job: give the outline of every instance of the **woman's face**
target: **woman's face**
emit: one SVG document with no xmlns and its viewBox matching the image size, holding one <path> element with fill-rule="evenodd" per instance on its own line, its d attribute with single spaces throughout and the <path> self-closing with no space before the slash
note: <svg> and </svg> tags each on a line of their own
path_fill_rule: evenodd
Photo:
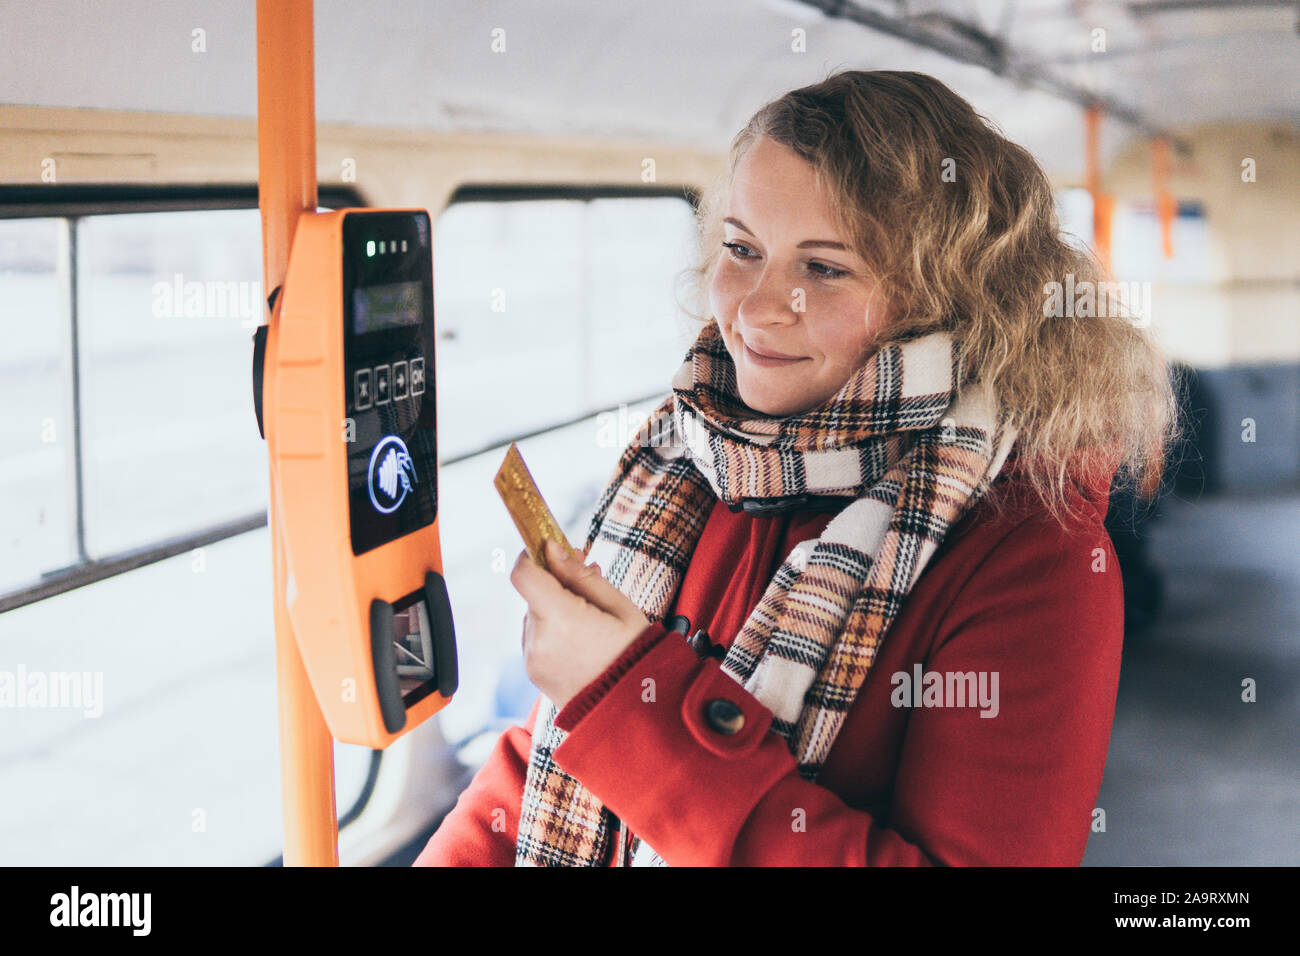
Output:
<svg viewBox="0 0 1300 956">
<path fill-rule="evenodd" d="M 869 356 L 868 340 L 886 320 L 885 307 L 864 275 L 865 264 L 833 224 L 829 197 L 819 189 L 812 166 L 787 147 L 761 136 L 740 159 L 733 179 L 724 226 L 724 249 L 710 286 L 710 305 L 735 366 L 741 398 L 750 408 L 776 418 L 811 410 L 836 394 Z M 765 359 L 758 353 L 779 354 L 789 359 Z"/>
</svg>

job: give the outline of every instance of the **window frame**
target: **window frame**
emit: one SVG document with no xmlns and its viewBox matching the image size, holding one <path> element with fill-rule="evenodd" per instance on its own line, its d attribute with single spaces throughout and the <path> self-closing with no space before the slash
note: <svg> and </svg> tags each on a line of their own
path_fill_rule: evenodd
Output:
<svg viewBox="0 0 1300 956">
<path fill-rule="evenodd" d="M 161 212 L 185 212 L 258 208 L 257 185 L 172 185 L 52 184 L 0 186 L 0 219 L 63 219 L 69 245 L 69 288 L 61 291 L 69 297 L 67 351 L 65 357 L 71 381 L 63 384 L 71 390 L 72 426 L 71 442 L 75 560 L 66 567 L 40 573 L 35 583 L 0 594 L 0 613 L 40 601 L 267 525 L 265 511 L 234 518 L 92 560 L 85 548 L 85 472 L 82 443 L 78 298 L 77 226 L 80 219 L 93 216 Z M 367 206 L 364 196 L 351 185 L 325 185 L 318 189 L 318 204 L 339 208 Z M 252 344 L 250 335 L 249 352 L 251 364 Z M 256 427 L 250 415 L 249 428 Z"/>
</svg>

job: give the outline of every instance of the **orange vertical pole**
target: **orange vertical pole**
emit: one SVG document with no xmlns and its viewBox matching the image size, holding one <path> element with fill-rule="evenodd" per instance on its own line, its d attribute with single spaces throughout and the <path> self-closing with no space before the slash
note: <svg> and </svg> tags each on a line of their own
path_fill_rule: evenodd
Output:
<svg viewBox="0 0 1300 956">
<path fill-rule="evenodd" d="M 263 234 L 264 289 L 269 293 L 283 284 L 292 240 L 299 213 L 317 209 L 314 85 L 314 33 L 313 0 L 257 0 L 259 201 Z M 287 568 L 279 517 L 279 490 L 271 473 L 269 518 L 273 556 L 274 600 L 285 866 L 338 866 L 333 753 L 333 742 L 307 677 L 285 604 Z M 273 357 L 278 347 L 278 321 L 273 313 L 268 322 L 266 353 Z M 265 430 L 269 448 L 279 439 L 270 427 Z"/>
<path fill-rule="evenodd" d="M 1111 247 L 1112 199 L 1103 193 L 1101 187 L 1100 152 L 1100 128 L 1102 116 L 1101 107 L 1094 102 L 1086 110 L 1086 187 L 1090 192 L 1093 203 L 1094 248 L 1105 269 L 1110 270 Z"/>
<path fill-rule="evenodd" d="M 1153 142 L 1153 182 L 1158 218 L 1161 229 L 1162 249 L 1164 258 L 1168 259 L 1173 257 L 1172 239 L 1172 229 L 1175 213 L 1175 203 L 1169 187 L 1170 169 L 1169 141 L 1164 137 L 1157 137 Z"/>
</svg>

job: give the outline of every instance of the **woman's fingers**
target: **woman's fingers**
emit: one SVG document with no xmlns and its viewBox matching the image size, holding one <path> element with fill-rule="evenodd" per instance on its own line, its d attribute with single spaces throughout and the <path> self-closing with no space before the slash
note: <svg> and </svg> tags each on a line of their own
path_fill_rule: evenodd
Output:
<svg viewBox="0 0 1300 956">
<path fill-rule="evenodd" d="M 528 604 L 535 620 L 555 612 L 556 607 L 561 607 L 574 600 L 575 596 L 564 587 L 557 578 L 532 561 L 525 550 L 521 550 L 510 575 L 510 581 Z"/>
<path fill-rule="evenodd" d="M 593 605 L 600 610 L 621 620 L 627 619 L 633 608 L 630 600 L 604 578 L 598 566 L 585 564 L 576 556 L 563 554 L 557 545 L 548 550 L 548 560 L 554 577 L 569 591 Z"/>
</svg>

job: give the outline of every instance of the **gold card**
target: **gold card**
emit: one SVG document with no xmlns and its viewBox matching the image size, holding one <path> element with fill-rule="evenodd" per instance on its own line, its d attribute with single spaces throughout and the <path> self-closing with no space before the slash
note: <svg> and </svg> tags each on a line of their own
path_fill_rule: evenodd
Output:
<svg viewBox="0 0 1300 956">
<path fill-rule="evenodd" d="M 507 449 L 506 457 L 494 478 L 494 484 L 523 539 L 528 554 L 534 562 L 547 569 L 544 547 L 546 540 L 554 540 L 570 553 L 577 553 L 568 543 L 560 526 L 542 497 L 514 442 Z"/>
</svg>

